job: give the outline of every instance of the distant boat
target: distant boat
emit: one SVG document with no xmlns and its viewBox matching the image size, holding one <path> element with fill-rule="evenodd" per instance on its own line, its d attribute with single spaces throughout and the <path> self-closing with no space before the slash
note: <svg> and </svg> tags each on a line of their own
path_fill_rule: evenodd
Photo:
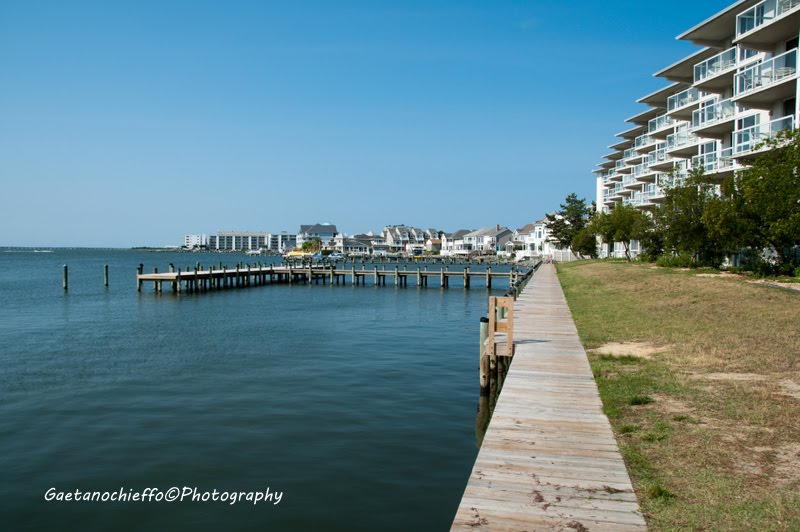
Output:
<svg viewBox="0 0 800 532">
<path fill-rule="evenodd" d="M 261 255 L 261 251 L 259 250 L 249 250 L 245 252 L 245 254 L 250 256 L 257 255 Z"/>
</svg>

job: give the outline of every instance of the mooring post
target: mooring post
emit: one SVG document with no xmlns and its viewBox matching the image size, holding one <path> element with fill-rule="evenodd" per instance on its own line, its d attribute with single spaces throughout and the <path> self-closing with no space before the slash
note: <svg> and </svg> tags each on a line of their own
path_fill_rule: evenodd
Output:
<svg viewBox="0 0 800 532">
<path fill-rule="evenodd" d="M 105 265 L 104 266 L 104 286 L 107 287 L 109 286 L 109 265 L 107 264 Z"/>
<path fill-rule="evenodd" d="M 395 286 L 398 286 L 399 282 L 399 272 L 398 274 L 399 269 L 398 266 L 395 266 L 394 281 Z"/>
<path fill-rule="evenodd" d="M 64 264 L 63 267 L 63 276 L 62 278 L 63 290 L 66 291 L 68 290 L 68 265 Z"/>
<path fill-rule="evenodd" d="M 479 337 L 480 341 L 479 356 L 480 378 L 480 389 L 485 390 L 489 385 L 489 358 L 486 354 L 486 341 L 488 336 L 489 322 L 488 318 L 484 317 L 480 317 L 480 333 Z"/>
<path fill-rule="evenodd" d="M 492 274 L 491 276 L 492 271 L 491 267 L 487 267 L 486 279 L 486 283 L 487 289 L 491 289 L 492 287 Z"/>
<path fill-rule="evenodd" d="M 141 291 L 142 282 L 139 276 L 143 274 L 143 268 L 144 270 L 143 264 L 140 263 L 137 269 L 137 292 L 141 292 Z"/>
<path fill-rule="evenodd" d="M 353 265 L 351 269 L 351 285 L 355 285 L 356 283 L 356 279 L 355 266 Z"/>
<path fill-rule="evenodd" d="M 470 286 L 469 268 L 467 265 L 464 270 L 464 288 L 469 290 Z"/>
</svg>

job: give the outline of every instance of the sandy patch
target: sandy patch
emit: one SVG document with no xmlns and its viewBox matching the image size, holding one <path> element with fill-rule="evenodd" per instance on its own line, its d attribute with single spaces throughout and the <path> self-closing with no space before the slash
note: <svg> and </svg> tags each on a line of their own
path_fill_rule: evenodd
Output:
<svg viewBox="0 0 800 532">
<path fill-rule="evenodd" d="M 670 346 L 659 346 L 645 342 L 623 342 L 625 343 L 609 342 L 595 349 L 588 350 L 594 354 L 616 356 L 620 357 L 625 356 L 631 356 L 641 358 L 650 359 L 654 355 L 668 350 Z"/>
<path fill-rule="evenodd" d="M 800 292 L 800 283 L 786 283 L 777 281 L 763 280 L 752 280 L 751 283 L 763 285 L 798 292 Z"/>
<path fill-rule="evenodd" d="M 750 382 L 763 381 L 767 380 L 767 376 L 761 374 L 747 373 L 707 373 L 703 374 L 693 374 L 691 378 L 716 381 L 727 381 Z"/>
<path fill-rule="evenodd" d="M 781 387 L 784 394 L 792 397 L 800 400 L 800 384 L 794 381 L 788 380 L 783 380 L 778 383 Z"/>
<path fill-rule="evenodd" d="M 800 478 L 800 443 L 794 442 L 780 446 L 776 451 L 775 460 L 775 477 L 786 482 L 792 482 Z"/>
</svg>

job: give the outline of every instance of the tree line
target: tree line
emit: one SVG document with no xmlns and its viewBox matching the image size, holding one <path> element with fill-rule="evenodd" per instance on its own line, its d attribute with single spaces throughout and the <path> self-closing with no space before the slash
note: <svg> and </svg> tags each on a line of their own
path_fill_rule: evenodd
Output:
<svg viewBox="0 0 800 532">
<path fill-rule="evenodd" d="M 694 267 L 703 266 L 718 268 L 729 258 L 739 268 L 765 274 L 800 274 L 800 132 L 782 132 L 776 138 L 767 140 L 760 146 L 767 149 L 752 161 L 751 165 L 734 173 L 718 183 L 711 182 L 700 168 L 691 170 L 685 180 L 675 180 L 666 188 L 663 205 L 647 213 L 631 205 L 619 204 L 609 212 L 600 212 L 573 193 L 569 195 L 556 213 L 547 215 L 547 224 L 552 240 L 580 255 L 594 258 L 598 256 L 597 236 L 605 243 L 621 242 L 624 247 L 626 258 L 631 259 L 630 240 L 639 241 L 640 258 L 666 265 Z"/>
</svg>

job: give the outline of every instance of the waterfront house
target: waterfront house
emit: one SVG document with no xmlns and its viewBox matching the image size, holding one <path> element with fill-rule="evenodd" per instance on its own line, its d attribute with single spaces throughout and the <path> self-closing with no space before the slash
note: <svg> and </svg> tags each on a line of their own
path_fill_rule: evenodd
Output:
<svg viewBox="0 0 800 532">
<path fill-rule="evenodd" d="M 338 233 L 335 225 L 327 223 L 321 224 L 301 225 L 300 230 L 297 235 L 296 244 L 300 248 L 304 243 L 317 240 L 320 241 L 323 249 L 334 249 L 335 245 L 335 238 Z"/>
<path fill-rule="evenodd" d="M 441 254 L 444 256 L 451 256 L 459 254 L 467 254 L 468 252 L 464 247 L 464 235 L 471 233 L 473 231 L 469 229 L 464 229 L 451 233 L 443 233 L 441 236 Z"/>
<path fill-rule="evenodd" d="M 494 254 L 498 251 L 505 249 L 505 244 L 513 237 L 513 232 L 509 228 L 497 226 L 484 228 L 465 234 L 463 238 L 464 242 L 464 248 L 469 251 L 484 254 Z"/>
<path fill-rule="evenodd" d="M 428 253 L 440 253 L 442 248 L 442 240 L 439 238 L 429 238 L 426 240 L 425 249 Z"/>
<path fill-rule="evenodd" d="M 356 238 L 348 237 L 342 234 L 338 234 L 334 239 L 334 249 L 342 254 L 355 255 L 368 255 L 370 252 L 370 245 Z"/>
<path fill-rule="evenodd" d="M 646 212 L 662 206 L 667 186 L 683 183 L 692 168 L 701 168 L 706 178 L 715 183 L 748 165 L 761 149 L 758 144 L 784 130 L 795 130 L 798 120 L 798 82 L 797 59 L 800 30 L 800 3 L 796 0 L 742 0 L 733 4 L 676 37 L 699 46 L 695 52 L 658 71 L 655 75 L 669 82 L 666 86 L 639 99 L 646 108 L 626 121 L 627 125 L 595 170 L 597 209 L 607 213 L 619 205 L 631 205 Z M 620 242 L 601 245 L 601 256 L 624 256 L 624 246 Z M 639 243 L 633 240 L 630 245 L 632 255 L 639 253 Z"/>
</svg>

